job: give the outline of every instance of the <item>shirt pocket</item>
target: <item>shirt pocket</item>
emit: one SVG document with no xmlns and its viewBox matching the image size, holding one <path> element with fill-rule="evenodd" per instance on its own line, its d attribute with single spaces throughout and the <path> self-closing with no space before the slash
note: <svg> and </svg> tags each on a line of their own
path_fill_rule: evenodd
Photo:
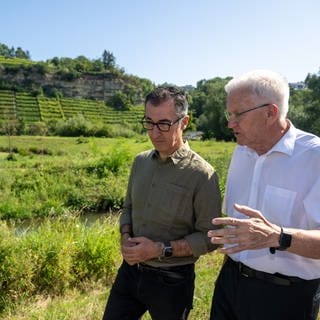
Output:
<svg viewBox="0 0 320 320">
<path fill-rule="evenodd" d="M 186 211 L 189 205 L 190 207 L 189 211 L 193 212 L 192 211 L 192 196 L 187 188 L 182 187 L 174 184 L 165 184 L 162 189 L 161 195 L 158 199 L 156 206 L 158 206 L 160 210 L 161 214 L 159 218 L 162 222 L 169 223 L 175 221 L 175 222 L 181 218 L 186 220 L 187 215 Z"/>
<path fill-rule="evenodd" d="M 297 192 L 290 190 L 278 187 L 267 185 L 263 199 L 262 214 L 271 222 L 281 226 L 290 226 L 292 217 L 292 212 L 297 193 Z"/>
</svg>

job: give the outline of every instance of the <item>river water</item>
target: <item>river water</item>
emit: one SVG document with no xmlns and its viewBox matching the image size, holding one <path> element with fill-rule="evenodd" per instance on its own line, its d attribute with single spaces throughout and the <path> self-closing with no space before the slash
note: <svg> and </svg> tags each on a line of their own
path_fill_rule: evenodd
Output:
<svg viewBox="0 0 320 320">
<path fill-rule="evenodd" d="M 49 218 L 36 218 L 34 219 L 25 219 L 21 221 L 11 220 L 7 220 L 7 225 L 15 229 L 15 233 L 17 234 L 21 234 L 37 229 L 37 228 L 44 220 Z M 79 221 L 85 225 L 87 227 L 89 227 L 98 221 L 104 219 L 114 213 L 110 212 L 103 212 L 101 213 L 85 213 L 79 216 Z M 54 217 L 49 219 L 55 219 Z"/>
</svg>

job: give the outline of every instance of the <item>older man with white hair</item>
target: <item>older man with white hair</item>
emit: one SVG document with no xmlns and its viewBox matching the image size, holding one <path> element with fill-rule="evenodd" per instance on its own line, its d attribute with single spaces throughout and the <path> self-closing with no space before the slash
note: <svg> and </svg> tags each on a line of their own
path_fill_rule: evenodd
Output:
<svg viewBox="0 0 320 320">
<path fill-rule="evenodd" d="M 213 226 L 227 226 L 221 229 L 209 231 L 208 234 L 213 244 L 224 244 L 220 251 L 226 254 L 226 259 L 216 283 L 211 312 L 211 319 L 218 320 L 304 320 L 315 320 L 319 311 L 320 291 L 320 140 L 317 136 L 297 129 L 286 117 L 288 111 L 289 89 L 287 81 L 279 74 L 266 70 L 256 70 L 233 79 L 225 87 L 227 94 L 227 106 L 226 115 L 229 127 L 233 132 L 238 144 L 233 155 L 228 174 L 225 198 L 225 212 L 229 217 L 213 219 Z"/>
</svg>

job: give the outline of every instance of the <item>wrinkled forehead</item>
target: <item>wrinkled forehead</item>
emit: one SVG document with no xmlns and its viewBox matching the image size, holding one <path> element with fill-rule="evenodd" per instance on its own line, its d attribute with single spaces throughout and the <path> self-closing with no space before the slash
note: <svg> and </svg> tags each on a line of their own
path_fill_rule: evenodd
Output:
<svg viewBox="0 0 320 320">
<path fill-rule="evenodd" d="M 176 118 L 176 112 L 174 104 L 172 99 L 166 101 L 156 105 L 154 105 L 150 102 L 147 103 L 145 109 L 145 116 L 150 119 L 154 121 L 165 120 L 163 119 L 171 120 Z"/>
<path fill-rule="evenodd" d="M 261 102 L 262 98 L 250 90 L 248 89 L 238 89 L 229 93 L 227 97 L 226 104 L 227 102 L 227 108 L 233 108 L 245 106 L 251 106 Z"/>
</svg>

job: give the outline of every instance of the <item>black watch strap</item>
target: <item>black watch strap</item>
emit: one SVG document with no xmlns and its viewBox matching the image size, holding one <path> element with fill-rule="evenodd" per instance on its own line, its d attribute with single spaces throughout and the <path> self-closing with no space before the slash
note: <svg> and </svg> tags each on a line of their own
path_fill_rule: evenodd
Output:
<svg viewBox="0 0 320 320">
<path fill-rule="evenodd" d="M 292 237 L 293 236 L 289 233 L 284 231 L 282 227 L 281 228 L 281 232 L 279 238 L 279 246 L 277 247 L 271 247 L 270 249 L 270 253 L 274 254 L 276 250 L 283 251 L 287 250 L 291 245 Z"/>
</svg>

